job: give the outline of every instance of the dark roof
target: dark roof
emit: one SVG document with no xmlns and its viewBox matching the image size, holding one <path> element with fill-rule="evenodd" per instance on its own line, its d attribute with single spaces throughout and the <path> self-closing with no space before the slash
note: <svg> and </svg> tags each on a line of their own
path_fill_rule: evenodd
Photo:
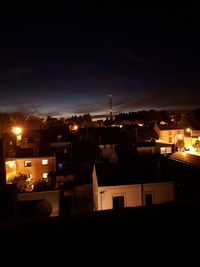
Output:
<svg viewBox="0 0 200 267">
<path fill-rule="evenodd" d="M 158 177 L 158 175 L 156 161 L 144 160 L 136 160 L 134 164 L 109 163 L 100 163 L 95 165 L 96 169 L 98 184 L 100 186 L 106 186 L 125 185 L 157 182 L 166 181 L 166 178 L 162 177 Z"/>
<path fill-rule="evenodd" d="M 190 154 L 183 152 L 176 152 L 172 154 L 169 158 L 173 160 L 174 160 L 187 164 L 197 167 L 200 167 L 200 156 Z"/>
<path fill-rule="evenodd" d="M 160 130 L 183 130 L 183 129 L 176 127 L 178 126 L 165 124 L 164 125 L 160 124 L 158 125 L 156 126 L 158 126 Z"/>
<path fill-rule="evenodd" d="M 110 144 L 127 143 L 129 139 L 126 135 L 125 131 L 122 129 L 118 127 L 89 127 L 88 129 L 84 128 L 83 128 L 79 130 L 79 134 L 83 136 L 86 135 L 92 136 L 93 141 L 94 141 L 99 144 Z"/>
<path fill-rule="evenodd" d="M 153 142 L 139 142 L 141 143 L 137 143 L 137 147 L 155 147 L 157 143 Z"/>
</svg>

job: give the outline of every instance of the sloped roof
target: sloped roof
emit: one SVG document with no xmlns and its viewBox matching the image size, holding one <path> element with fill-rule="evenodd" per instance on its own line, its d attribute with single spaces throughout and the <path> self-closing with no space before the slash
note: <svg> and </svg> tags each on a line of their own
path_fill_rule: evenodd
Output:
<svg viewBox="0 0 200 267">
<path fill-rule="evenodd" d="M 158 126 L 160 130 L 185 130 L 177 127 L 178 126 L 165 124 L 164 125 L 160 124 L 158 125 L 156 126 Z"/>
<path fill-rule="evenodd" d="M 138 160 L 133 164 L 110 163 L 100 163 L 95 165 L 98 183 L 99 186 L 107 186 L 126 185 L 135 184 L 148 183 L 165 181 L 167 180 L 163 177 L 158 177 L 157 166 L 155 161 L 146 160 L 146 161 L 142 160 Z"/>
<path fill-rule="evenodd" d="M 196 167 L 200 167 L 200 156 L 190 154 L 183 152 L 176 152 L 172 154 L 169 158 L 173 160 L 174 160 L 187 164 L 192 165 Z"/>
</svg>

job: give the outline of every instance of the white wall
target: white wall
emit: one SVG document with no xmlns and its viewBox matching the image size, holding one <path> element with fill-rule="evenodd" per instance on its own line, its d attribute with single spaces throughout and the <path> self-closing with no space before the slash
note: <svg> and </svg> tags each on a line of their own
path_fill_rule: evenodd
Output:
<svg viewBox="0 0 200 267">
<path fill-rule="evenodd" d="M 97 210 L 100 210 L 113 209 L 113 197 L 122 196 L 124 196 L 124 203 L 125 207 L 128 207 L 141 206 L 141 185 L 125 185 L 121 186 L 116 186 L 102 187 L 98 187 L 98 205 Z M 99 192 L 103 192 L 102 194 Z"/>
<path fill-rule="evenodd" d="M 163 182 L 159 183 L 154 183 L 144 184 L 143 187 L 143 202 L 145 206 L 145 194 L 152 193 L 153 197 L 153 204 L 157 204 L 171 201 L 175 200 L 175 182 Z"/>
<path fill-rule="evenodd" d="M 98 187 L 97 178 L 95 165 L 94 165 L 92 177 L 93 179 L 93 198 L 94 206 L 95 210 L 98 210 Z"/>
<path fill-rule="evenodd" d="M 125 207 L 129 207 L 142 206 L 142 201 L 145 206 L 145 194 L 153 194 L 153 204 L 163 203 L 175 200 L 175 182 L 163 182 L 161 183 L 155 183 L 143 184 L 141 187 L 141 184 L 129 185 L 98 187 L 97 188 L 97 184 L 93 184 L 93 194 L 95 197 L 94 201 L 96 210 L 102 210 L 113 209 L 113 197 L 124 196 L 124 203 Z M 96 193 L 99 196 L 96 199 Z M 142 200 L 142 195 L 144 196 Z M 143 194 L 142 193 L 143 190 Z"/>
<path fill-rule="evenodd" d="M 173 144 L 177 142 L 178 140 L 178 135 L 181 134 L 184 138 L 184 130 L 180 129 L 174 130 L 174 129 L 172 130 L 160 130 L 160 132 L 159 139 L 164 143 L 168 143 Z M 170 143 L 169 138 L 170 136 L 172 140 Z"/>
</svg>

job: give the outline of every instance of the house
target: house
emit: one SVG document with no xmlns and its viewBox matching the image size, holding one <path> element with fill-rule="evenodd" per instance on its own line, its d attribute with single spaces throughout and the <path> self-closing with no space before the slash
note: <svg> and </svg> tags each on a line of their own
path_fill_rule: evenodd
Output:
<svg viewBox="0 0 200 267">
<path fill-rule="evenodd" d="M 174 152 L 174 144 L 169 144 L 157 142 L 142 142 L 137 144 L 137 150 L 140 156 L 141 155 L 158 154 L 170 154 Z"/>
<path fill-rule="evenodd" d="M 175 200 L 175 182 L 164 179 L 158 178 L 156 173 L 152 170 L 148 169 L 143 163 L 138 164 L 138 161 L 135 166 L 125 165 L 117 163 L 102 164 L 102 163 L 94 165 L 93 174 L 93 198 L 95 210 L 101 210 L 116 209 L 124 207 L 129 207 L 142 206 L 161 203 L 167 202 Z"/>
<path fill-rule="evenodd" d="M 159 124 L 159 125 L 156 123 L 154 128 L 155 130 L 159 136 L 159 138 L 160 142 L 164 143 L 175 144 L 179 141 L 177 140 L 183 140 L 184 138 L 184 129 L 180 129 L 173 125 L 163 124 Z"/>
<path fill-rule="evenodd" d="M 5 159 L 6 171 L 6 179 L 7 181 L 15 177 L 20 173 L 26 175 L 35 182 L 43 178 L 47 180 L 49 172 L 55 171 L 56 169 L 56 161 L 55 156 L 46 156 L 44 157 L 34 157 L 14 158 L 7 158 Z"/>
</svg>

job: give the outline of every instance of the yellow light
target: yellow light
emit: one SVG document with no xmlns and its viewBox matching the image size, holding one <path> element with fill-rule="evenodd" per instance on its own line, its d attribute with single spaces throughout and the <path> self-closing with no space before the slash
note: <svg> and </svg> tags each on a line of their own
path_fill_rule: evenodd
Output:
<svg viewBox="0 0 200 267">
<path fill-rule="evenodd" d="M 189 132 L 192 130 L 189 128 L 187 128 L 186 131 Z"/>
<path fill-rule="evenodd" d="M 76 125 L 74 125 L 73 128 L 73 130 L 78 130 L 78 126 Z"/>
<path fill-rule="evenodd" d="M 13 127 L 12 132 L 17 135 L 20 135 L 22 132 L 22 128 L 17 127 Z"/>
<path fill-rule="evenodd" d="M 178 136 L 178 139 L 182 139 L 183 137 L 183 135 L 182 134 L 178 134 L 177 138 Z"/>
<path fill-rule="evenodd" d="M 124 127 L 122 126 L 124 125 L 120 125 L 120 128 Z"/>
<path fill-rule="evenodd" d="M 13 168 L 15 165 L 15 161 L 7 161 L 6 164 L 11 168 Z"/>
</svg>

